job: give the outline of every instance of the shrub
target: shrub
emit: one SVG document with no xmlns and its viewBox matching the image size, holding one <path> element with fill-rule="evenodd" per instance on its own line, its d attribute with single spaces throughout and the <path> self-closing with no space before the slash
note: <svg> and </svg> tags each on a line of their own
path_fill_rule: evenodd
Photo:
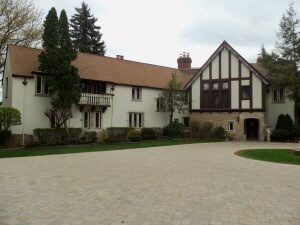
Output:
<svg viewBox="0 0 300 225">
<path fill-rule="evenodd" d="M 82 133 L 82 129 L 80 128 L 69 128 L 68 131 L 68 135 L 63 128 L 58 129 L 52 128 L 47 128 L 45 129 L 34 129 L 33 133 L 38 143 L 42 145 L 47 145 L 66 144 L 72 144 L 79 143 L 80 139 L 80 134 Z"/>
<path fill-rule="evenodd" d="M 0 107 L 0 129 L 2 130 L 6 130 L 7 132 L 11 126 L 20 125 L 21 123 L 21 114 L 19 110 L 11 107 Z"/>
<path fill-rule="evenodd" d="M 175 121 L 171 123 L 163 128 L 163 135 L 169 138 L 179 137 L 184 128 L 183 124 L 179 123 L 176 119 Z"/>
<path fill-rule="evenodd" d="M 3 146 L 7 144 L 7 142 L 11 135 L 11 131 L 9 130 L 0 130 L 0 145 Z"/>
<path fill-rule="evenodd" d="M 225 138 L 225 129 L 221 126 L 217 126 L 216 128 L 215 126 L 214 133 L 215 138 L 224 140 Z"/>
<path fill-rule="evenodd" d="M 287 141 L 289 139 L 290 135 L 289 131 L 282 129 L 276 129 L 278 130 L 274 130 L 271 135 L 271 141 L 282 141 L 280 142 Z"/>
<path fill-rule="evenodd" d="M 276 127 L 276 130 L 286 130 L 291 131 L 293 128 L 293 121 L 289 115 L 289 114 L 284 115 L 282 114 L 278 116 Z"/>
<path fill-rule="evenodd" d="M 130 130 L 128 133 L 128 139 L 133 142 L 138 142 L 142 141 L 141 131 L 135 130 Z"/>
<path fill-rule="evenodd" d="M 103 142 L 107 141 L 108 138 L 107 133 L 105 129 L 102 129 L 100 132 L 99 138 L 99 142 L 101 143 L 105 143 Z"/>
<path fill-rule="evenodd" d="M 155 133 L 154 129 L 150 128 L 142 128 L 141 133 L 141 137 L 142 135 L 143 140 L 153 140 L 157 139 L 156 133 Z"/>
<path fill-rule="evenodd" d="M 85 132 L 84 132 L 80 138 L 82 144 L 83 143 L 93 143 L 97 141 L 97 133 L 94 131 L 87 131 Z"/>
<path fill-rule="evenodd" d="M 300 138 L 300 126 L 296 126 L 292 129 L 291 134 L 291 136 L 293 139 L 298 138 Z"/>
<path fill-rule="evenodd" d="M 194 121 L 191 124 L 191 131 L 192 137 L 197 138 L 209 138 L 214 136 L 214 131 L 213 127 L 214 127 L 213 123 L 210 122 Z"/>
<path fill-rule="evenodd" d="M 128 137 L 128 132 L 132 130 L 133 130 L 133 128 L 125 127 L 110 127 L 106 129 L 108 137 L 108 141 L 126 141 Z"/>
</svg>

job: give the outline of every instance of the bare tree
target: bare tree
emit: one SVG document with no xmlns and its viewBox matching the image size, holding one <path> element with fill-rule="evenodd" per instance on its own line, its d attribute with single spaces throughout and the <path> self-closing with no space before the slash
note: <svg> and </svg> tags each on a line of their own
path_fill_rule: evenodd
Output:
<svg viewBox="0 0 300 225">
<path fill-rule="evenodd" d="M 33 46 L 38 45 L 41 39 L 42 29 L 42 14 L 40 10 L 33 4 L 32 0 L 0 0 L 0 75 L 3 71 L 3 67 L 5 62 L 6 48 L 7 44 L 14 44 L 26 46 Z"/>
</svg>

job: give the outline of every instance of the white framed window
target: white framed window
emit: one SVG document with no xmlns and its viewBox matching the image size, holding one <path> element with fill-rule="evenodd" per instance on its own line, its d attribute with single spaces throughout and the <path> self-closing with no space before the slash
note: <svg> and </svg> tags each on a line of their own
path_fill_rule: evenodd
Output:
<svg viewBox="0 0 300 225">
<path fill-rule="evenodd" d="M 283 88 L 274 88 L 272 91 L 272 99 L 274 103 L 284 103 L 285 101 L 285 89 Z"/>
<path fill-rule="evenodd" d="M 129 115 L 129 127 L 134 128 L 139 128 L 143 127 L 144 121 L 144 114 L 142 113 L 130 112 Z"/>
<path fill-rule="evenodd" d="M 83 114 L 83 127 L 87 129 L 91 128 L 90 127 L 90 112 L 88 111 L 84 111 Z"/>
<path fill-rule="evenodd" d="M 161 98 L 157 98 L 157 111 L 165 111 L 166 110 L 165 103 L 165 99 L 160 97 Z"/>
<path fill-rule="evenodd" d="M 102 127 L 102 113 L 100 112 L 95 112 L 95 125 L 97 129 L 101 129 Z"/>
<path fill-rule="evenodd" d="M 228 126 L 227 124 L 228 128 L 227 130 L 230 132 L 234 132 L 235 130 L 235 122 L 233 121 L 228 121 Z"/>
<path fill-rule="evenodd" d="M 138 87 L 132 87 L 132 100 L 141 100 L 142 98 L 142 88 Z"/>
<path fill-rule="evenodd" d="M 49 87 L 47 83 L 46 84 L 46 80 L 45 76 L 43 76 L 37 75 L 36 78 L 36 83 L 35 81 L 36 87 L 36 94 L 43 95 L 48 95 L 49 93 Z"/>
</svg>

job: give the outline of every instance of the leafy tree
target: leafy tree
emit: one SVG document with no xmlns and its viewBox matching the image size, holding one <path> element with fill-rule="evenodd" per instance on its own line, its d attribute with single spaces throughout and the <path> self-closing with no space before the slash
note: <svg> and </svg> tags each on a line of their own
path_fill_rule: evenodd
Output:
<svg viewBox="0 0 300 225">
<path fill-rule="evenodd" d="M 55 8 L 52 8 L 47 15 L 44 25 L 43 44 L 44 50 L 39 57 L 40 63 L 40 70 L 46 74 L 49 87 L 49 91 L 51 96 L 51 104 L 52 108 L 47 110 L 45 114 L 54 125 L 59 129 L 63 124 L 67 131 L 67 125 L 66 121 L 72 117 L 71 109 L 74 104 L 78 104 L 80 97 L 80 79 L 78 73 L 78 69 L 70 64 L 77 56 L 76 52 L 74 51 L 70 37 L 68 19 L 65 11 L 63 9 L 58 20 Z"/>
<path fill-rule="evenodd" d="M 1 0 L 0 3 L 0 73 L 2 72 L 4 64 L 7 44 L 14 44 L 26 46 L 30 46 L 34 45 L 38 43 L 41 37 L 42 32 L 41 21 L 41 13 L 39 9 L 35 7 L 31 0 Z"/>
<path fill-rule="evenodd" d="M 14 108 L 10 107 L 0 107 L 0 130 L 8 131 L 11 127 L 12 126 L 20 125 L 21 123 L 21 115 L 20 111 Z"/>
<path fill-rule="evenodd" d="M 257 61 L 269 70 L 270 80 L 271 85 L 275 87 L 285 87 L 287 90 L 287 96 L 295 102 L 294 109 L 295 120 L 295 124 L 299 124 L 299 119 L 297 116 L 300 106 L 300 79 L 298 69 L 299 64 L 300 66 L 300 44 L 299 21 L 296 14 L 293 8 L 293 4 L 291 4 L 286 12 L 282 17 L 279 26 L 279 31 L 277 35 L 276 51 L 268 53 L 263 46 L 261 50 L 261 55 Z"/>
<path fill-rule="evenodd" d="M 166 109 L 170 112 L 170 116 L 169 123 L 171 124 L 173 120 L 173 116 L 176 109 L 179 113 L 184 112 L 184 106 L 186 102 L 186 94 L 185 92 L 181 90 L 181 84 L 178 80 L 176 74 L 177 73 L 173 73 L 171 78 L 166 87 L 162 92 L 163 93 L 159 96 L 164 99 Z"/>
<path fill-rule="evenodd" d="M 71 31 L 71 35 L 75 49 L 78 51 L 97 54 L 101 55 L 105 55 L 106 49 L 104 41 L 101 41 L 102 35 L 100 32 L 101 27 L 96 25 L 98 19 L 92 14 L 90 9 L 86 3 L 82 2 L 81 8 L 75 8 L 76 12 L 72 17 L 70 21 L 71 23 L 70 25 L 72 29 Z"/>
</svg>

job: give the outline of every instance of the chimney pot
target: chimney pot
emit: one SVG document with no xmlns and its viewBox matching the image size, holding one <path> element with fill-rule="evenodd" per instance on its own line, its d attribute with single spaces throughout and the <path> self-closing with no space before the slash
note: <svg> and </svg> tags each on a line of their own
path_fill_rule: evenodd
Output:
<svg viewBox="0 0 300 225">
<path fill-rule="evenodd" d="M 191 69 L 191 66 L 192 60 L 189 55 L 189 53 L 185 52 L 183 52 L 183 54 L 182 52 L 177 60 L 178 65 L 178 69 L 181 70 Z"/>
<path fill-rule="evenodd" d="M 119 59 L 123 60 L 124 58 L 124 56 L 122 55 L 116 55 L 116 58 Z"/>
</svg>

